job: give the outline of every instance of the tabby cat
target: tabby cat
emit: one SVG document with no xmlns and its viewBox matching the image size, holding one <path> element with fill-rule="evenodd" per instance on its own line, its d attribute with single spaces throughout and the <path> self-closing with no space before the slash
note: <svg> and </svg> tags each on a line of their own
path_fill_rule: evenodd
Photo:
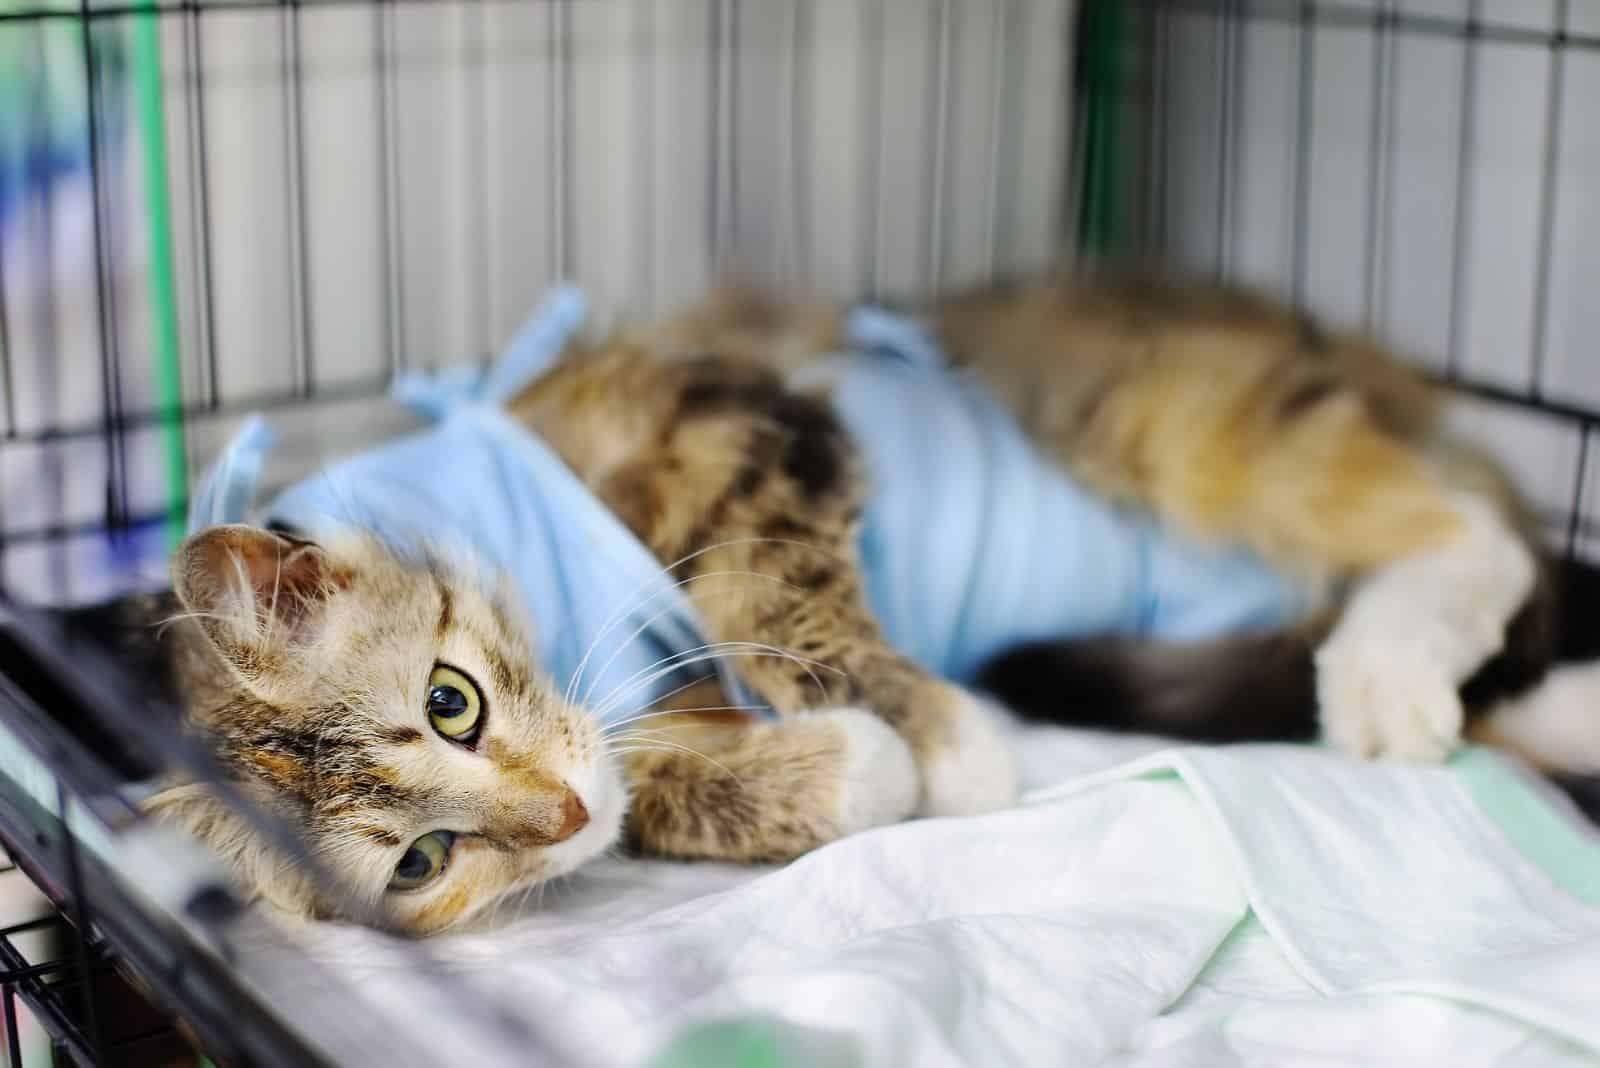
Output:
<svg viewBox="0 0 1600 1068">
<path fill-rule="evenodd" d="M 816 356 L 841 346 L 840 320 L 832 311 L 724 293 L 682 317 L 573 350 L 510 405 L 689 592 L 712 640 L 740 640 L 797 653 L 742 663 L 743 678 L 780 714 L 764 720 L 725 711 L 665 713 L 644 733 L 609 734 L 533 662 L 527 627 L 561 627 L 561 619 L 524 620 L 515 600 L 435 559 L 404 559 L 370 536 L 316 543 L 256 526 L 221 526 L 195 533 L 173 559 L 174 603 L 147 602 L 186 712 L 249 795 L 300 825 L 314 852 L 381 921 L 416 934 L 456 927 L 509 895 L 568 872 L 623 841 L 654 855 L 746 861 L 785 861 L 847 833 L 911 816 L 975 814 L 1012 802 L 1016 775 L 1004 740 L 973 694 L 924 670 L 889 642 L 867 605 L 857 537 L 869 485 L 851 440 L 807 370 Z M 1118 639 L 1035 642 L 997 658 L 983 678 L 994 692 L 1037 714 L 1221 740 L 1315 734 L 1354 754 L 1438 761 L 1460 744 L 1466 711 L 1488 711 L 1493 690 L 1531 688 L 1555 651 L 1551 569 L 1517 497 L 1493 465 L 1437 432 L 1432 391 L 1366 340 L 1328 333 L 1288 310 L 1242 294 L 1140 283 L 1048 279 L 956 297 L 925 312 L 947 349 L 1077 481 L 1203 543 L 1247 546 L 1322 595 L 1289 626 L 1173 645 Z M 303 915 L 349 915 L 200 785 L 173 783 L 149 804 L 213 844 L 258 895 Z M 1600 725 L 1534 755 L 1564 766 L 1600 767 Z M 709 596 L 691 579 L 713 573 L 756 573 L 739 598 Z M 1512 743 L 1538 749 L 1537 731 L 1519 736 L 1516 704 L 1483 719 Z M 724 705 L 710 682 L 674 698 L 682 709 Z"/>
</svg>

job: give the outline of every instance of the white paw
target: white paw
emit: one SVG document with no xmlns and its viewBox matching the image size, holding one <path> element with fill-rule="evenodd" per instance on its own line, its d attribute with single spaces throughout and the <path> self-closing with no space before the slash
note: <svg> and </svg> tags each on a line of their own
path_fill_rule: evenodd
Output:
<svg viewBox="0 0 1600 1068">
<path fill-rule="evenodd" d="M 913 812 L 919 795 L 919 776 L 910 748 L 894 730 L 872 713 L 852 708 L 812 713 L 811 718 L 828 721 L 839 730 L 845 742 L 845 756 L 836 811 L 834 817 L 838 833 L 842 835 L 902 820 Z"/>
<path fill-rule="evenodd" d="M 1334 631 L 1316 654 L 1318 698 L 1324 735 L 1343 750 L 1359 756 L 1383 756 L 1422 761 L 1441 761 L 1460 745 L 1463 715 L 1457 687 L 1502 647 L 1506 624 L 1529 593 L 1535 577 L 1534 557 L 1492 504 L 1467 493 L 1452 496 L 1463 523 L 1459 534 L 1443 545 L 1402 558 L 1364 578 L 1349 601 Z"/>
<path fill-rule="evenodd" d="M 1385 757 L 1422 762 L 1438 762 L 1447 758 L 1460 744 L 1464 712 L 1453 680 L 1426 651 L 1400 644 L 1369 641 L 1331 641 L 1316 653 L 1317 683 L 1322 728 L 1326 738 L 1346 753 L 1362 757 Z"/>
<path fill-rule="evenodd" d="M 963 816 L 989 812 L 1014 804 L 1017 792 L 1016 758 L 994 717 L 976 697 L 952 686 L 942 688 L 952 699 L 947 699 L 948 721 L 938 748 L 924 756 L 922 770 L 922 796 L 918 813 L 927 816 Z"/>
</svg>

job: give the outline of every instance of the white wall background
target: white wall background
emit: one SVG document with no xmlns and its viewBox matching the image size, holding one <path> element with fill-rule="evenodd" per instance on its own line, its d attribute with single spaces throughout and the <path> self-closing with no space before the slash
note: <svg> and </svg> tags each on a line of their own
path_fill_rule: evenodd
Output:
<svg viewBox="0 0 1600 1068">
<path fill-rule="evenodd" d="M 696 296 L 722 266 L 832 293 L 922 290 L 1049 258 L 1059 249 L 1070 5 L 1064 0 L 1020 0 L 984 6 L 941 0 L 814 0 L 804 3 L 630 0 L 448 2 L 303 10 L 207 13 L 200 27 L 168 26 L 172 156 L 187 161 L 203 135 L 209 219 L 200 218 L 199 167 L 177 168 L 173 189 L 181 245 L 208 221 L 217 380 L 207 378 L 201 302 L 186 302 L 187 380 L 198 397 L 214 387 L 224 398 L 311 381 L 318 387 L 368 379 L 393 367 L 487 357 L 509 336 L 547 285 L 564 278 L 583 282 L 602 309 L 646 316 Z M 203 77 L 203 121 L 193 115 L 196 71 Z"/>
<path fill-rule="evenodd" d="M 392 409 L 373 399 L 394 369 L 489 357 L 553 280 L 574 278 L 592 290 L 603 314 L 652 315 L 694 296 L 723 268 L 830 294 L 920 292 L 1048 262 L 1064 248 L 1072 0 L 443 0 L 166 14 L 160 20 L 184 399 L 225 410 L 186 428 L 195 472 L 252 403 L 272 401 L 285 438 L 279 478 L 395 425 Z M 1337 0 L 1302 34 L 1295 3 L 1258 2 L 1259 14 L 1229 21 L 1189 3 L 1163 17 L 1155 130 L 1163 176 L 1147 206 L 1165 249 L 1180 267 L 1247 280 L 1306 302 L 1336 322 L 1367 324 L 1427 364 L 1519 392 L 1600 408 L 1600 219 L 1594 206 L 1600 155 L 1592 104 L 1600 87 L 1600 49 L 1547 46 L 1559 9 L 1554 0 L 1479 0 L 1484 21 L 1526 33 L 1520 42 L 1372 25 L 1387 0 Z M 156 430 L 133 431 L 116 454 L 97 436 L 41 441 L 49 427 L 95 425 L 106 411 L 88 182 L 78 177 L 0 231 L 11 396 L 0 417 L 0 521 L 9 532 L 63 523 L 83 536 L 6 545 L 0 571 L 12 591 L 48 599 L 100 595 L 124 565 L 90 529 L 104 518 L 107 472 L 120 465 L 131 512 L 159 510 L 166 494 Z M 127 411 L 154 404 L 139 133 L 130 112 L 103 169 L 105 238 L 116 299 L 109 322 Z M 1472 405 L 1462 424 L 1497 447 L 1563 534 L 1581 455 L 1574 426 L 1503 406 Z M 1391 0 L 1394 11 L 1460 24 L 1470 0 Z M 1569 2 L 1567 32 L 1600 35 L 1600 2 Z M 1600 522 L 1600 442 L 1588 458 L 1584 511 Z M 81 52 L 38 35 L 40 61 L 69 65 Z M 135 554 L 159 561 L 159 530 Z"/>
</svg>

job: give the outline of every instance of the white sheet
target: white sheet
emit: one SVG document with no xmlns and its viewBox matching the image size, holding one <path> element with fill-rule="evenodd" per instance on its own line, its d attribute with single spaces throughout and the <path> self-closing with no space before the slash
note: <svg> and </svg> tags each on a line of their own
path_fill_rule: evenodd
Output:
<svg viewBox="0 0 1600 1068">
<path fill-rule="evenodd" d="M 430 948 L 488 1000 L 527 1021 L 546 1046 L 512 1052 L 451 1021 L 451 1007 L 427 1003 L 396 945 L 372 932 L 331 925 L 315 928 L 315 954 L 358 982 L 362 995 L 422 1027 L 409 1046 L 431 1063 L 713 1064 L 717 1040 L 742 1039 L 762 1064 L 981 1065 L 1556 1065 L 1600 1063 L 1600 910 L 1585 905 L 1524 856 L 1449 771 L 1363 765 L 1313 750 L 1283 747 L 1155 752 L 1163 743 L 1030 728 L 1020 749 L 1029 783 L 1069 783 L 1034 793 L 1028 806 L 978 819 L 914 822 L 853 837 L 778 870 L 614 860 L 596 865 L 494 929 L 435 940 Z M 1573 834 L 1572 841 L 1600 871 L 1600 847 Z"/>
</svg>

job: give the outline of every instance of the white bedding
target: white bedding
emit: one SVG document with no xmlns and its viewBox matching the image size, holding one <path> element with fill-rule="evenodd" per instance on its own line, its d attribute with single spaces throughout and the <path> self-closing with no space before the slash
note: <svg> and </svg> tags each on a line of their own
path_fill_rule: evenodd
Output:
<svg viewBox="0 0 1600 1068">
<path fill-rule="evenodd" d="M 1589 830 L 1517 783 L 1496 757 L 1474 752 L 1449 770 L 1366 766 L 1315 750 L 1287 747 L 1173 750 L 1158 742 L 1031 727 L 1018 735 L 1031 796 L 1025 806 L 979 819 L 913 822 L 846 839 L 780 870 L 608 859 L 491 929 L 434 940 L 429 947 L 485 1001 L 522 1019 L 540 1038 L 536 1047 L 510 1050 L 421 988 L 401 946 L 373 932 L 332 925 L 314 927 L 313 952 L 417 1033 L 403 1040 L 420 1064 L 759 1065 L 1556 1065 L 1600 1063 L 1600 907 L 1600 853 Z M 311 996 L 304 983 L 277 996 Z"/>
</svg>

